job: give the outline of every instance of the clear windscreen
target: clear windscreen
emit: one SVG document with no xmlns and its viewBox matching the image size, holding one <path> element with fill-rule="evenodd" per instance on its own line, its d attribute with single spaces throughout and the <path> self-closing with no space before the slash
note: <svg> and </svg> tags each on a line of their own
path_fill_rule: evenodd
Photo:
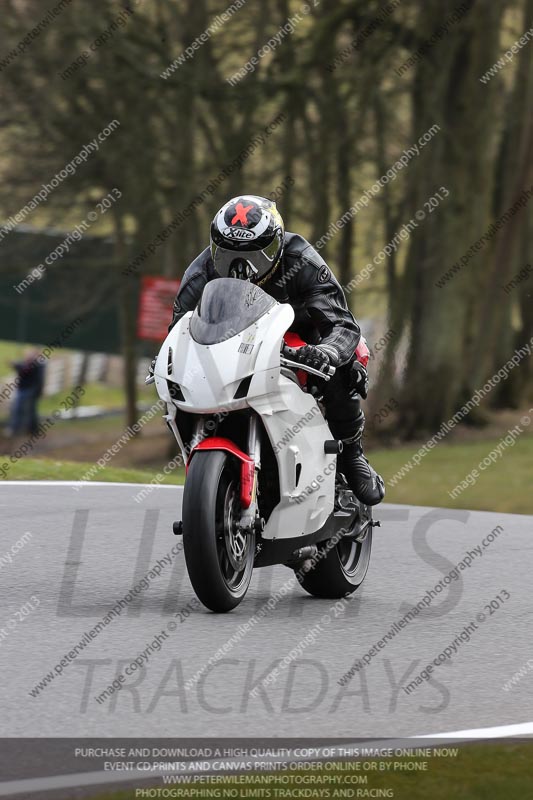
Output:
<svg viewBox="0 0 533 800">
<path fill-rule="evenodd" d="M 226 340 L 242 331 L 258 320 L 275 305 L 276 301 L 260 288 L 246 281 L 229 278 L 217 278 L 207 283 L 190 322 L 190 333 L 193 339 L 200 344 L 215 344 Z"/>
</svg>

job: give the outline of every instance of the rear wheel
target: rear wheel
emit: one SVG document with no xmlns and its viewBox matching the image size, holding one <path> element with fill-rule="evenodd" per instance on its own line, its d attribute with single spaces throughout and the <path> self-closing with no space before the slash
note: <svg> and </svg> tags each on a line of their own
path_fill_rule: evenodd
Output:
<svg viewBox="0 0 533 800">
<path fill-rule="evenodd" d="M 319 549 L 319 554 L 312 560 L 313 566 L 305 572 L 305 564 L 295 571 L 300 584 L 309 594 L 322 598 L 338 599 L 354 592 L 362 584 L 369 566 L 372 542 L 372 528 L 369 524 L 363 539 L 359 542 L 355 537 L 343 536 L 338 543 L 331 547 L 331 542 L 325 542 Z M 371 509 L 364 507 L 363 523 L 371 519 Z"/>
<path fill-rule="evenodd" d="M 255 538 L 253 534 L 244 534 L 236 527 L 241 515 L 239 470 L 234 460 L 223 451 L 208 450 L 195 453 L 191 461 L 184 489 L 183 506 L 183 541 L 186 564 L 193 588 L 204 605 L 214 612 L 227 612 L 236 607 L 246 595 L 252 574 L 255 548 Z"/>
</svg>

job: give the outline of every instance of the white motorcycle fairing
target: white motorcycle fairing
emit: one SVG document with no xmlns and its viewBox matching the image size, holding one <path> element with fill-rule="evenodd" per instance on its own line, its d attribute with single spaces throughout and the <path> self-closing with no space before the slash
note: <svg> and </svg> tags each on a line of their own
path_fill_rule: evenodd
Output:
<svg viewBox="0 0 533 800">
<path fill-rule="evenodd" d="M 280 352 L 284 334 L 293 322 L 294 312 L 290 305 L 273 303 L 271 308 L 256 321 L 237 334 L 230 329 L 225 340 L 212 344 L 200 344 L 192 337 L 190 329 L 193 312 L 185 314 L 169 333 L 161 348 L 154 369 L 155 382 L 159 395 L 167 404 L 167 420 L 187 461 L 189 453 L 180 436 L 176 422 L 177 410 L 196 415 L 214 415 L 225 416 L 233 411 L 249 408 L 259 415 L 272 445 L 278 466 L 280 486 L 280 500 L 271 513 L 262 534 L 263 539 L 277 540 L 305 536 L 322 528 L 334 510 L 336 456 L 324 453 L 324 442 L 332 439 L 331 432 L 313 396 L 304 392 L 294 380 L 282 371 Z M 181 392 L 178 398 L 171 396 L 169 383 L 178 385 Z"/>
</svg>

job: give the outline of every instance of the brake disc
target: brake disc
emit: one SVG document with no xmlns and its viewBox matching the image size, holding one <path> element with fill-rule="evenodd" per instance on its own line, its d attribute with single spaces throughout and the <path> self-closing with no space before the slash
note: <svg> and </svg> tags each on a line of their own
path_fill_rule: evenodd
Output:
<svg viewBox="0 0 533 800">
<path fill-rule="evenodd" d="M 235 491 L 230 489 L 231 493 L 228 499 L 228 506 L 227 515 L 224 528 L 224 536 L 226 551 L 230 562 L 233 568 L 238 571 L 243 569 L 246 561 L 248 546 L 248 541 L 246 535 L 242 532 L 238 526 L 235 515 L 236 505 L 236 496 Z"/>
</svg>

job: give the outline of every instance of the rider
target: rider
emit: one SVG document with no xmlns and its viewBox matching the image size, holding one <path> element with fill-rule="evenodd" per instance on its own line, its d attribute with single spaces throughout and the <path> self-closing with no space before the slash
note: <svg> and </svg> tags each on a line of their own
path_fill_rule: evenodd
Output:
<svg viewBox="0 0 533 800">
<path fill-rule="evenodd" d="M 216 215 L 211 226 L 211 244 L 187 268 L 174 303 L 171 329 L 184 314 L 195 308 L 207 282 L 218 277 L 231 277 L 252 281 L 280 303 L 289 303 L 296 313 L 291 329 L 309 344 L 299 349 L 298 360 L 327 374 L 329 366 L 337 368 L 334 377 L 320 388 L 327 420 L 334 437 L 344 442 L 339 467 L 357 498 L 366 505 L 375 505 L 383 499 L 385 491 L 383 480 L 369 464 L 363 453 L 362 440 L 365 419 L 360 404 L 360 397 L 367 398 L 368 379 L 366 368 L 354 357 L 361 335 L 359 326 L 348 308 L 342 288 L 318 252 L 299 234 L 287 232 L 274 202 L 259 196 L 241 195 L 227 202 Z"/>
</svg>

